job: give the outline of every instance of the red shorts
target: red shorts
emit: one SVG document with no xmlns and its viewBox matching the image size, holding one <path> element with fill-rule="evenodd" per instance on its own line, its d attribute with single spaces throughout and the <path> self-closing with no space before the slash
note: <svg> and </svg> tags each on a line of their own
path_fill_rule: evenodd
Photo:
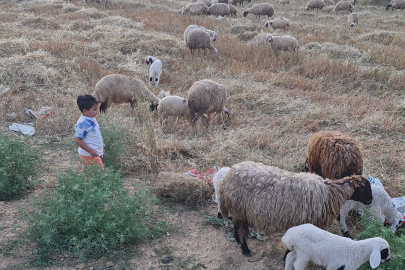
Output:
<svg viewBox="0 0 405 270">
<path fill-rule="evenodd" d="M 82 172 L 85 167 L 85 166 L 92 165 L 97 165 L 103 172 L 104 170 L 104 168 L 101 157 L 100 156 L 96 157 L 92 157 L 80 155 L 79 156 L 82 162 Z"/>
</svg>

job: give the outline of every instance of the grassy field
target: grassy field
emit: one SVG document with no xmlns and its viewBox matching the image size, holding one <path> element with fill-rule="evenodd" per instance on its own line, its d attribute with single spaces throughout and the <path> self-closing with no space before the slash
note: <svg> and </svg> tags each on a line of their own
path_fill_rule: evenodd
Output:
<svg viewBox="0 0 405 270">
<path fill-rule="evenodd" d="M 28 109 L 38 110 L 43 106 L 53 107 L 52 116 L 36 121 L 36 134 L 31 140 L 44 149 L 46 162 L 41 184 L 24 199 L 4 203 L 3 228 L 5 232 L 1 240 L 3 255 L 7 245 L 15 247 L 15 254 L 5 256 L 6 262 L 0 269 L 31 269 L 27 262 L 33 247 L 11 245 L 21 236 L 14 228 L 27 227 L 17 216 L 15 209 L 30 202 L 32 196 L 42 194 L 53 187 L 56 173 L 81 168 L 74 143 L 74 125 L 80 115 L 76 102 L 77 95 L 91 94 L 96 83 L 105 75 L 117 73 L 135 77 L 148 83 L 149 69 L 144 60 L 149 54 L 163 61 L 163 71 L 158 89 L 150 85 L 149 89 L 157 95 L 161 89 L 186 98 L 189 87 L 196 81 L 206 78 L 222 83 L 228 92 L 226 105 L 232 117 L 226 120 L 226 131 L 217 124 L 193 134 L 185 120 L 175 127 L 170 124 L 163 126 L 156 115 L 149 115 L 147 102 L 132 110 L 128 104 L 112 106 L 107 113 L 97 116 L 102 131 L 113 126 L 126 131 L 121 135 L 125 146 L 121 156 L 126 182 L 137 181 L 146 186 L 155 187 L 157 174 L 161 171 L 182 173 L 194 168 L 202 172 L 213 166 L 231 166 L 238 162 L 250 160 L 294 171 L 301 167 L 306 157 L 306 145 L 311 134 L 323 130 L 338 130 L 358 139 L 364 154 L 364 174 L 380 179 L 392 197 L 404 196 L 405 189 L 405 103 L 403 91 L 405 87 L 405 11 L 385 11 L 385 2 L 360 0 L 355 9 L 361 19 L 358 26 L 350 28 L 347 22 L 348 12 L 332 14 L 332 2 L 327 0 L 323 11 L 304 11 L 306 0 L 291 0 L 290 6 L 271 1 L 275 10 L 274 18 L 284 17 L 290 20 L 291 28 L 287 31 L 264 28 L 267 17 L 242 16 L 244 10 L 259 0 L 238 7 L 237 17 L 183 16 L 178 11 L 188 1 L 154 0 L 137 2 L 114 0 L 105 6 L 97 3 L 85 4 L 81 1 L 39 0 L 8 1 L 0 0 L 0 84 L 11 89 L 0 96 L 0 131 L 10 133 L 7 128 L 12 122 L 25 123 L 30 120 L 24 112 Z M 221 232 L 203 224 L 204 214 L 215 215 L 216 205 L 210 205 L 196 212 L 177 204 L 161 205 L 165 218 L 178 226 L 191 226 L 184 230 L 201 230 L 195 235 L 178 233 L 171 236 L 178 241 L 162 240 L 145 245 L 142 258 L 130 259 L 129 269 L 163 269 L 165 265 L 136 265 L 137 261 L 155 262 L 168 247 L 177 259 L 182 253 L 178 243 L 186 244 L 188 255 L 171 268 L 198 267 L 199 262 L 211 269 L 270 269 L 282 269 L 280 239 L 252 244 L 257 254 L 267 251 L 267 257 L 253 266 L 242 259 L 237 245 L 230 245 Z M 197 24 L 218 32 L 217 41 L 213 42 L 219 54 L 191 55 L 183 40 L 183 32 L 189 24 Z M 299 42 L 299 53 L 283 52 L 277 58 L 265 41 L 267 33 L 293 35 Z M 187 243 L 185 239 L 203 241 L 204 257 L 198 252 L 200 245 Z M 153 255 L 148 251 L 156 249 Z"/>
</svg>

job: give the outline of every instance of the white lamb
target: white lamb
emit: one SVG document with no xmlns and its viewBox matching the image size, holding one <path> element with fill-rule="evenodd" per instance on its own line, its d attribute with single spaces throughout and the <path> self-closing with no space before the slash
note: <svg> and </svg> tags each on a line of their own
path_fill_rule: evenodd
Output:
<svg viewBox="0 0 405 270">
<path fill-rule="evenodd" d="M 157 87 L 159 83 L 160 78 L 162 71 L 162 62 L 158 59 L 151 56 L 147 56 L 146 61 L 147 64 L 151 64 L 150 69 L 149 84 L 153 83 L 152 82 L 153 79 L 154 81 L 155 87 Z"/>
<path fill-rule="evenodd" d="M 285 256 L 285 270 L 304 270 L 308 263 L 312 262 L 317 265 L 325 267 L 328 270 L 357 270 L 364 262 L 369 261 L 371 268 L 376 268 L 382 263 L 390 261 L 390 248 L 388 242 L 382 238 L 378 237 L 357 241 L 330 233 L 308 223 L 288 229 L 282 239 L 282 243 L 287 249 Z"/>
<path fill-rule="evenodd" d="M 402 214 L 398 212 L 389 195 L 382 186 L 372 184 L 371 186 L 373 197 L 373 202 L 369 205 L 365 205 L 359 202 L 351 200 L 347 200 L 340 210 L 339 220 L 343 236 L 347 237 L 351 237 L 345 222 L 346 217 L 351 210 L 364 210 L 369 209 L 372 215 L 377 219 L 380 219 L 383 214 L 387 220 L 391 225 L 392 232 L 395 233 L 397 229 L 401 226 L 404 220 Z M 381 220 L 384 222 L 384 219 Z"/>
<path fill-rule="evenodd" d="M 225 175 L 230 169 L 230 167 L 223 167 L 215 174 L 213 180 L 213 184 L 215 192 L 214 195 L 215 195 L 215 199 L 212 200 L 217 203 L 218 207 L 218 218 L 221 219 L 223 218 L 222 213 L 220 208 L 219 189 L 219 185 Z"/>
<path fill-rule="evenodd" d="M 177 96 L 167 96 L 163 98 L 162 98 L 159 103 L 157 107 L 158 114 L 162 117 L 163 120 L 166 120 L 169 116 L 176 117 L 176 119 L 175 126 L 180 118 L 185 118 L 189 120 L 190 116 L 190 110 L 188 106 L 188 102 L 187 99 Z"/>
</svg>

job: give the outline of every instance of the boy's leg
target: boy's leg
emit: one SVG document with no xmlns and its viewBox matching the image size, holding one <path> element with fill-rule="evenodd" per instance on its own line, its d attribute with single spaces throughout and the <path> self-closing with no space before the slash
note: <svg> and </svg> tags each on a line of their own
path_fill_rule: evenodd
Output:
<svg viewBox="0 0 405 270">
<path fill-rule="evenodd" d="M 103 163 L 101 157 L 91 157 L 79 155 L 82 162 L 82 170 L 80 171 L 83 171 L 86 166 L 91 165 L 97 165 L 103 172 L 104 170 L 104 168 Z"/>
</svg>

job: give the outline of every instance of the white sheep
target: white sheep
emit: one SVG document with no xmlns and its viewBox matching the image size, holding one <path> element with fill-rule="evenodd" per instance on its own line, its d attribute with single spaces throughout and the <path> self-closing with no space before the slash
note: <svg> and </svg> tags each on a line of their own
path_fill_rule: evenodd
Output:
<svg viewBox="0 0 405 270">
<path fill-rule="evenodd" d="M 245 17 L 250 13 L 256 15 L 256 17 L 263 15 L 267 15 L 269 17 L 273 16 L 274 12 L 274 9 L 272 5 L 268 3 L 259 3 L 261 4 L 256 4 L 251 7 L 244 12 L 243 15 Z"/>
<path fill-rule="evenodd" d="M 195 3 L 191 3 L 181 8 L 179 11 L 180 14 L 185 15 L 190 13 L 192 15 L 206 15 L 208 10 L 208 6 L 203 2 L 193 2 Z"/>
<path fill-rule="evenodd" d="M 150 56 L 147 56 L 146 61 L 147 64 L 151 64 L 150 69 L 149 84 L 151 84 L 153 80 L 154 82 L 155 87 L 157 87 L 159 83 L 161 74 L 162 72 L 162 62 L 158 59 L 154 57 Z"/>
<path fill-rule="evenodd" d="M 206 54 L 206 49 L 208 49 L 214 54 L 218 53 L 218 50 L 214 47 L 212 43 L 211 44 L 210 35 L 204 30 L 199 28 L 195 28 L 195 29 L 190 30 L 187 36 L 186 40 L 186 45 L 190 50 L 193 55 L 193 50 L 198 49 L 198 53 L 202 48 L 204 51 L 204 57 Z"/>
<path fill-rule="evenodd" d="M 236 18 L 237 14 L 237 9 L 234 5 L 230 4 L 228 4 L 228 5 L 230 9 L 230 16 L 233 16 L 233 14 Z"/>
<path fill-rule="evenodd" d="M 184 40 L 186 44 L 187 42 L 187 36 L 188 34 L 192 29 L 199 28 L 207 32 L 210 36 L 212 40 L 212 41 L 216 41 L 217 35 L 217 33 L 215 31 L 207 29 L 201 26 L 195 25 L 189 25 L 184 32 Z"/>
<path fill-rule="evenodd" d="M 325 5 L 324 0 L 310 0 L 307 4 L 305 8 L 305 10 L 314 9 L 322 10 Z"/>
<path fill-rule="evenodd" d="M 347 10 L 351 13 L 353 12 L 354 7 L 352 3 L 346 0 L 342 1 L 337 2 L 337 3 L 332 11 L 332 12 L 336 14 L 336 13 L 340 11 Z"/>
<path fill-rule="evenodd" d="M 92 94 L 100 104 L 100 112 L 106 112 L 107 108 L 111 106 L 114 103 L 130 103 L 132 108 L 137 104 L 137 100 L 140 99 L 151 102 L 152 103 L 151 107 L 159 103 L 160 99 L 151 92 L 149 90 L 145 84 L 141 80 L 129 77 L 124 75 L 118 74 L 112 74 L 104 77 L 96 84 L 94 92 Z"/>
<path fill-rule="evenodd" d="M 269 20 L 265 22 L 265 27 L 271 27 L 275 30 L 277 29 L 281 29 L 288 30 L 290 28 L 290 24 L 288 20 L 285 18 L 284 18 L 280 17 L 282 18 L 277 18 L 273 20 Z"/>
<path fill-rule="evenodd" d="M 352 27 L 359 24 L 358 23 L 359 18 L 357 13 L 351 13 L 348 17 L 348 23 L 350 27 Z"/>
<path fill-rule="evenodd" d="M 298 41 L 293 37 L 287 35 L 279 36 L 274 36 L 270 34 L 266 36 L 266 43 L 268 43 L 272 48 L 275 55 L 277 55 L 279 50 L 281 51 L 285 51 L 289 50 L 298 52 Z"/>
<path fill-rule="evenodd" d="M 167 96 L 163 98 L 162 98 L 159 103 L 157 107 L 158 114 L 162 117 L 163 120 L 165 120 L 169 117 L 176 117 L 176 121 L 174 125 L 177 125 L 179 118 L 186 118 L 188 121 L 190 117 L 190 110 L 188 106 L 188 103 L 186 99 L 179 96 Z"/>
<path fill-rule="evenodd" d="M 230 167 L 223 167 L 215 174 L 213 180 L 213 184 L 215 192 L 214 195 L 215 195 L 215 199 L 213 201 L 217 203 L 218 209 L 218 215 L 217 213 L 218 218 L 222 219 L 223 218 L 220 206 L 219 187 L 219 185 L 225 175 L 230 169 Z"/>
<path fill-rule="evenodd" d="M 342 207 L 340 211 L 339 220 L 343 235 L 343 236 L 347 237 L 351 237 L 346 225 L 345 220 L 349 212 L 354 209 L 359 210 L 370 210 L 371 214 L 377 219 L 380 219 L 383 214 L 387 220 L 391 225 L 392 232 L 395 233 L 398 228 L 402 225 L 403 221 L 403 215 L 399 212 L 398 212 L 389 195 L 382 186 L 372 184 L 371 186 L 373 197 L 373 202 L 369 205 L 365 205 L 359 202 L 351 200 L 346 201 Z M 383 222 L 386 220 L 382 220 Z"/>
<path fill-rule="evenodd" d="M 230 14 L 230 8 L 228 4 L 226 3 L 219 3 L 211 5 L 208 9 L 207 15 L 222 16 L 222 17 L 231 15 Z"/>
<path fill-rule="evenodd" d="M 311 224 L 304 224 L 288 229 L 281 241 L 287 250 L 285 257 L 285 270 L 304 270 L 308 263 L 312 262 L 317 265 L 324 267 L 328 270 L 357 270 L 364 262 L 369 261 L 371 268 L 376 268 L 382 263 L 387 263 L 390 259 L 390 247 L 388 242 L 384 239 L 380 237 L 376 237 L 357 241 L 347 238 L 339 236 L 323 230 Z"/>
</svg>

